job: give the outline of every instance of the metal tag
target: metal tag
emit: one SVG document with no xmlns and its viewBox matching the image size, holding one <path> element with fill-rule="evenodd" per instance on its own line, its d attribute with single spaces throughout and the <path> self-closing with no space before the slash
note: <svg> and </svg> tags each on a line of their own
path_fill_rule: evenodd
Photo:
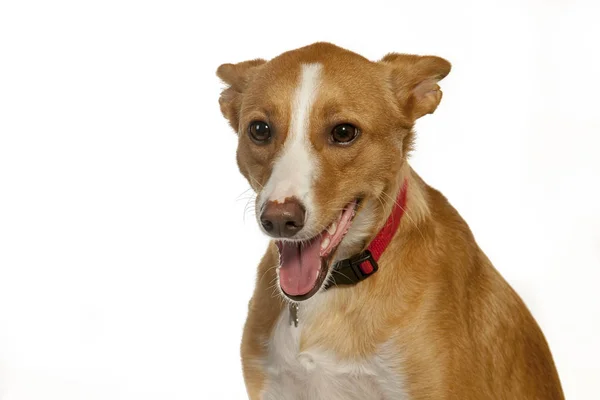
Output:
<svg viewBox="0 0 600 400">
<path fill-rule="evenodd" d="M 296 303 L 290 303 L 289 307 L 290 317 L 290 324 L 292 324 L 296 327 L 298 327 L 298 304 Z"/>
</svg>

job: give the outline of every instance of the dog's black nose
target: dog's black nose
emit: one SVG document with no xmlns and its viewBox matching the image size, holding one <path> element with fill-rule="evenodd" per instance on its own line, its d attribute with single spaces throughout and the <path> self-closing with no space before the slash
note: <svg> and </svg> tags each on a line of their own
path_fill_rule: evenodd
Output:
<svg viewBox="0 0 600 400">
<path fill-rule="evenodd" d="M 267 202 L 263 209 L 260 219 L 261 225 L 268 234 L 273 237 L 284 237 L 288 238 L 293 236 L 303 228 L 305 217 L 305 209 L 297 198 L 286 198 L 284 202 L 271 201 Z"/>
</svg>

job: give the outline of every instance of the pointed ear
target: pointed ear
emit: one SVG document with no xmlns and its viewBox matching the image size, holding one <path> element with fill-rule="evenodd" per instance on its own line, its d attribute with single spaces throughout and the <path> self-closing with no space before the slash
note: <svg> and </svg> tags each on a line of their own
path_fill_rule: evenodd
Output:
<svg viewBox="0 0 600 400">
<path fill-rule="evenodd" d="M 248 84 L 252 76 L 260 66 L 267 62 L 262 59 L 256 59 L 235 64 L 224 64 L 218 67 L 216 74 L 227 86 L 221 93 L 219 100 L 221 111 L 223 115 L 229 122 L 233 129 L 237 132 L 239 123 L 239 115 L 241 104 L 242 95 Z"/>
<path fill-rule="evenodd" d="M 442 92 L 437 83 L 451 71 L 451 64 L 445 59 L 434 56 L 421 56 L 405 54 L 390 53 L 379 62 L 389 67 L 392 86 L 400 105 L 409 117 L 415 120 L 423 116 L 434 112 L 442 98 Z"/>
</svg>

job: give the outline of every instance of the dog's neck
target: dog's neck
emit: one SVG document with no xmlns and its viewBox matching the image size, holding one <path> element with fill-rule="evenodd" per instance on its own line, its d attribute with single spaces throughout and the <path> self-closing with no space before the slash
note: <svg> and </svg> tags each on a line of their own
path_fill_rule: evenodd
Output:
<svg viewBox="0 0 600 400">
<path fill-rule="evenodd" d="M 430 217 L 431 213 L 429 205 L 429 201 L 426 190 L 427 186 L 406 161 L 401 169 L 400 176 L 398 179 L 398 187 L 396 193 L 402 182 L 407 182 L 407 189 L 405 209 L 405 222 L 400 229 L 410 229 L 419 224 Z"/>
<path fill-rule="evenodd" d="M 425 184 L 406 162 L 401 169 L 397 179 L 389 189 L 390 193 L 386 193 L 381 197 L 393 199 L 385 201 L 380 201 L 379 217 L 374 216 L 375 210 L 369 207 L 374 203 L 367 204 L 361 214 L 368 216 L 362 221 L 358 220 L 358 225 L 353 232 L 349 232 L 347 236 L 352 240 L 359 234 L 366 235 L 361 244 L 355 243 L 354 248 L 345 246 L 335 259 L 335 266 L 344 261 L 362 256 L 366 253 L 373 256 L 369 251 L 374 249 L 375 272 L 377 268 L 377 261 L 383 252 L 393 240 L 399 230 L 407 231 L 411 229 L 418 229 L 418 224 L 429 216 L 429 209 L 426 198 Z M 298 326 L 300 304 L 292 302 L 289 306 L 290 324 Z M 370 273 L 361 279 L 344 279 L 342 284 L 359 284 L 362 279 L 367 279 Z M 302 307 L 314 305 L 316 299 L 309 299 Z M 326 286 L 335 290 L 336 283 Z M 371 219 L 372 224 L 365 229 L 366 223 Z M 319 293 L 313 297 L 318 298 L 324 293 Z M 404 224 L 400 222 L 409 219 Z M 388 237 L 382 241 L 382 236 Z M 345 277 L 350 272 L 346 270 Z"/>
</svg>

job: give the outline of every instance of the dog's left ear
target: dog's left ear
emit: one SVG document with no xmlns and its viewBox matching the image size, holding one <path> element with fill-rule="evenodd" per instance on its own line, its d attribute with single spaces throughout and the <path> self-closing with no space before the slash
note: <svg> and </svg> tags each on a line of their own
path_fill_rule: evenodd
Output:
<svg viewBox="0 0 600 400">
<path fill-rule="evenodd" d="M 225 118 L 227 118 L 233 129 L 237 132 L 239 123 L 239 116 L 241 105 L 242 95 L 253 75 L 259 67 L 267 61 L 260 59 L 256 59 L 235 64 L 224 64 L 218 67 L 216 74 L 227 86 L 221 93 L 219 100 L 221 111 Z"/>
<path fill-rule="evenodd" d="M 405 54 L 389 53 L 380 62 L 388 68 L 394 93 L 404 111 L 413 121 L 427 114 L 433 113 L 441 101 L 442 95 L 438 82 L 449 74 L 452 65 L 446 60 L 435 56 L 422 56 Z"/>
</svg>

